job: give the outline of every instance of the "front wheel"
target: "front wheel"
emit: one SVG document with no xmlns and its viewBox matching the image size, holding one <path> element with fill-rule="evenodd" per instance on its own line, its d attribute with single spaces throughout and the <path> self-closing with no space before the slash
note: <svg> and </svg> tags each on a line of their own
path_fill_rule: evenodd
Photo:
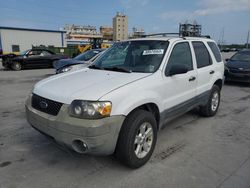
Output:
<svg viewBox="0 0 250 188">
<path fill-rule="evenodd" d="M 20 62 L 13 62 L 11 66 L 12 69 L 16 71 L 20 71 L 22 68 L 22 66 Z"/>
<path fill-rule="evenodd" d="M 52 63 L 51 67 L 56 69 L 56 67 L 58 60 L 54 60 Z"/>
<path fill-rule="evenodd" d="M 205 106 L 201 106 L 200 109 L 200 114 L 206 117 L 210 117 L 214 116 L 217 112 L 220 104 L 220 88 L 216 85 L 215 84 L 212 88 L 209 98 L 209 99 L 206 105 Z"/>
<path fill-rule="evenodd" d="M 155 119 L 152 113 L 142 110 L 136 110 L 129 115 L 125 120 L 120 133 L 115 153 L 116 157 L 123 163 L 128 166 L 132 168 L 138 168 L 144 165 L 150 158 L 154 150 L 157 138 L 157 124 Z"/>
</svg>

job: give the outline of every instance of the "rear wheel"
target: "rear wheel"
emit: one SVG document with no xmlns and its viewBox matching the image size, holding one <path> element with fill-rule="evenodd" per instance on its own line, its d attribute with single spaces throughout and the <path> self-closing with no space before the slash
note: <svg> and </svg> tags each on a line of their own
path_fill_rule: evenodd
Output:
<svg viewBox="0 0 250 188">
<path fill-rule="evenodd" d="M 129 115 L 125 120 L 121 130 L 117 145 L 115 154 L 118 159 L 119 160 L 126 165 L 132 168 L 138 168 L 144 165 L 150 158 L 153 152 L 156 143 L 157 137 L 157 124 L 153 114 L 147 111 L 141 110 L 136 110 Z"/>
<path fill-rule="evenodd" d="M 204 117 L 209 117 L 213 116 L 217 113 L 220 103 L 220 88 L 216 85 L 215 84 L 212 88 L 209 99 L 206 105 L 200 107 L 200 111 L 201 115 L 206 116 Z"/>
<path fill-rule="evenodd" d="M 13 62 L 11 66 L 12 69 L 16 71 L 18 71 L 22 69 L 22 66 L 20 62 Z"/>
</svg>

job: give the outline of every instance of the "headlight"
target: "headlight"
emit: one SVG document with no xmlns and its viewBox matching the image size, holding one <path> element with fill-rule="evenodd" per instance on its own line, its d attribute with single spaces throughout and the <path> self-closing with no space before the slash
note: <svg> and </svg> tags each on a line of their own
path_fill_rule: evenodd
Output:
<svg viewBox="0 0 250 188">
<path fill-rule="evenodd" d="M 225 63 L 224 67 L 225 71 L 229 72 L 229 69 Z"/>
<path fill-rule="evenodd" d="M 70 71 L 72 68 L 72 66 L 70 66 L 62 68 L 60 72 L 62 73 Z"/>
<path fill-rule="evenodd" d="M 85 119 L 97 119 L 106 117 L 110 116 L 111 110 L 112 105 L 111 102 L 107 102 L 91 101 L 78 100 L 74 100 L 71 104 L 69 108 L 69 114 L 74 117 Z"/>
</svg>

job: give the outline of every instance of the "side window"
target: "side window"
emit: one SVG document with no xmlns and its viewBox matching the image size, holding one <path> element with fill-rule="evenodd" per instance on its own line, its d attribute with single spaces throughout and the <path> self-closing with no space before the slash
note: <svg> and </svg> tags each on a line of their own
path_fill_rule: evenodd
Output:
<svg viewBox="0 0 250 188">
<path fill-rule="evenodd" d="M 197 64 L 197 68 L 200 68 L 211 65 L 212 63 L 212 61 L 209 53 L 206 47 L 203 42 L 192 42 L 194 48 L 196 59 Z"/>
<path fill-rule="evenodd" d="M 31 50 L 28 54 L 28 56 L 38 56 L 43 52 L 40 50 Z"/>
<path fill-rule="evenodd" d="M 169 59 L 167 65 L 165 72 L 166 76 L 167 75 L 170 69 L 173 65 L 177 65 L 180 64 L 184 65 L 188 68 L 189 72 L 191 70 L 193 70 L 193 66 L 192 57 L 189 44 L 188 42 L 183 42 L 175 45 L 172 51 Z"/>
<path fill-rule="evenodd" d="M 43 56 L 47 56 L 51 55 L 51 53 L 47 51 L 42 51 L 40 55 Z"/>
<path fill-rule="evenodd" d="M 222 59 L 218 46 L 213 42 L 207 42 L 207 43 L 212 51 L 214 56 L 215 56 L 215 58 L 217 62 L 221 62 L 222 60 Z"/>
</svg>

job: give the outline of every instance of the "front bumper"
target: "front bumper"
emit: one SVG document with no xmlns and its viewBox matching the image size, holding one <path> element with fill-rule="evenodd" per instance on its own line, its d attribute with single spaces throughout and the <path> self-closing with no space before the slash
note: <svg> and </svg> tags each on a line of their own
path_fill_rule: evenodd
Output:
<svg viewBox="0 0 250 188">
<path fill-rule="evenodd" d="M 117 140 L 119 135 L 120 129 L 125 118 L 125 116 L 113 116 L 101 119 L 94 120 L 82 119 L 75 118 L 68 115 L 68 105 L 64 104 L 61 108 L 57 116 L 50 115 L 46 113 L 39 111 L 35 109 L 31 106 L 31 98 L 29 97 L 26 102 L 26 112 L 27 120 L 34 128 L 47 135 L 54 138 L 57 141 L 64 144 L 78 152 L 83 153 L 87 153 L 101 155 L 108 155 L 113 153 L 115 149 Z M 78 150 L 76 145 L 77 141 L 81 141 L 88 147 L 85 151 Z"/>
<path fill-rule="evenodd" d="M 250 74 L 238 73 L 233 73 L 229 71 L 226 70 L 225 73 L 225 80 L 228 81 L 244 82 L 250 83 Z"/>
</svg>

